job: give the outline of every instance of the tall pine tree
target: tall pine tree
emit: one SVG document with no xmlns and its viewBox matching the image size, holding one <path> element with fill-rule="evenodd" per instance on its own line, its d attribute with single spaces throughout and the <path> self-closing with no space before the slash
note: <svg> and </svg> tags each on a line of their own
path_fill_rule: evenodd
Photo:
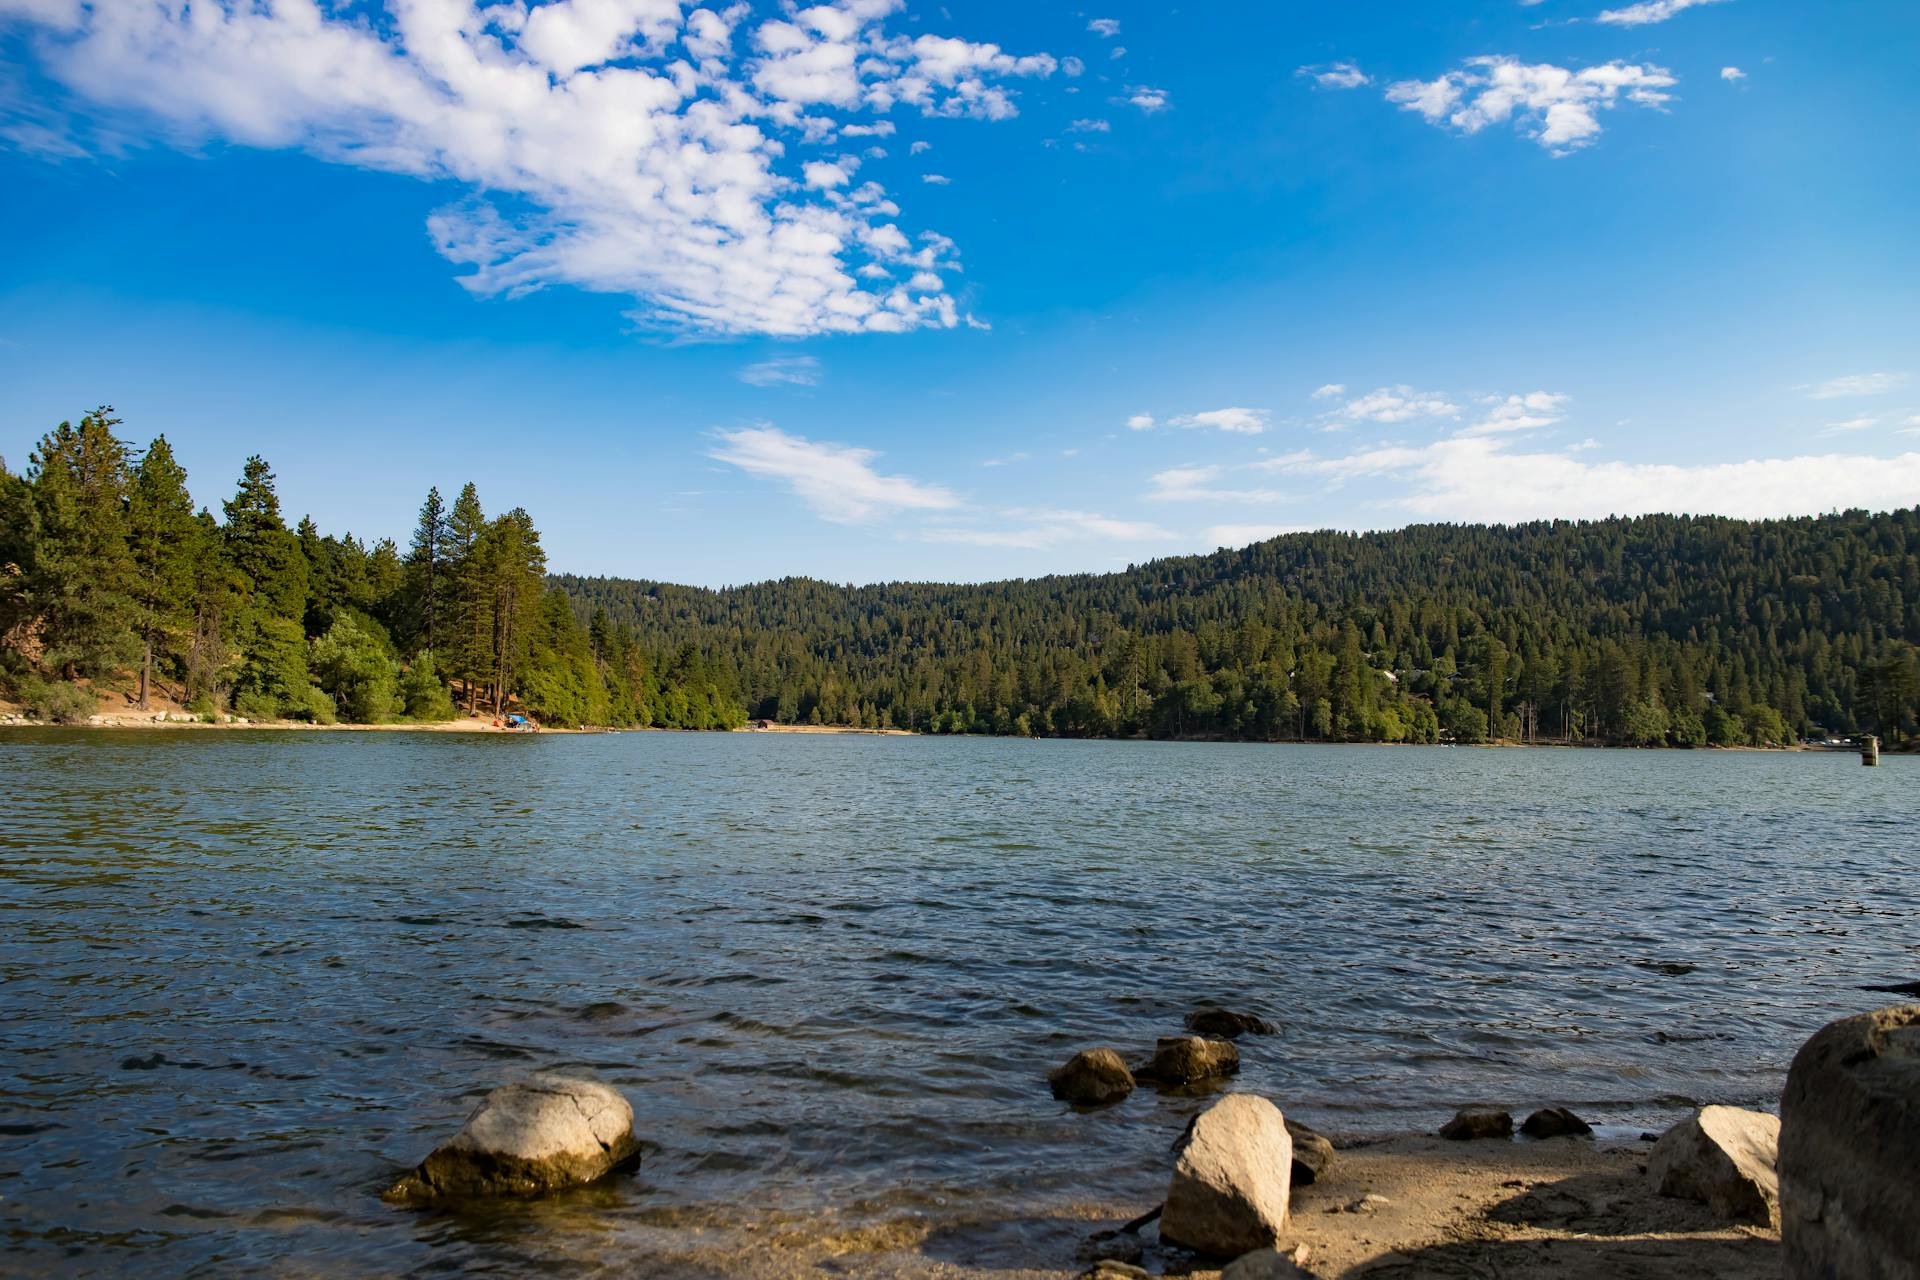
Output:
<svg viewBox="0 0 1920 1280">
<path fill-rule="evenodd" d="M 186 472 L 179 466 L 164 435 L 154 439 L 133 474 L 127 505 L 127 538 L 133 566 L 133 590 L 141 650 L 138 707 L 147 710 L 156 656 L 170 661 L 182 653 L 190 633 L 195 576 L 194 567 L 200 530 L 186 486 Z"/>
<path fill-rule="evenodd" d="M 83 418 L 77 428 L 66 421 L 43 438 L 32 458 L 31 477 L 38 526 L 29 588 L 30 606 L 39 619 L 43 661 L 68 678 L 109 676 L 129 665 L 134 655 L 133 563 L 127 547 L 126 495 L 129 478 L 127 448 L 112 432 L 120 422 L 105 405 Z"/>
</svg>

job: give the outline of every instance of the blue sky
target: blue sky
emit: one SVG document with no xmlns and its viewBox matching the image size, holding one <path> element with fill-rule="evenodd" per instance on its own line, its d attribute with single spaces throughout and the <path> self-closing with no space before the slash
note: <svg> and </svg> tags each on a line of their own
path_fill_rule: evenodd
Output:
<svg viewBox="0 0 1920 1280">
<path fill-rule="evenodd" d="M 275 464 L 287 506 L 333 530 L 404 539 L 425 487 L 475 481 L 489 510 L 526 505 L 557 568 L 715 584 L 781 576 L 975 579 L 1110 567 L 1296 529 L 1680 510 L 1762 515 L 1920 502 L 1920 89 L 1920 7 L 1903 1 L 1674 0 L 1078 8 L 1025 4 L 682 5 L 663 0 L 353 4 L 0 0 L 0 454 L 16 470 L 47 426 L 110 401 L 136 441 L 167 433 L 203 502 L 217 506 L 254 450 Z"/>
</svg>

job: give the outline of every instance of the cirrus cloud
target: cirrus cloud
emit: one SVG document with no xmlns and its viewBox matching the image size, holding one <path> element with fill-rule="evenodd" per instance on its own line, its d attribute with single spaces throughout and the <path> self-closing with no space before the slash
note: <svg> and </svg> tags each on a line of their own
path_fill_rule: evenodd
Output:
<svg viewBox="0 0 1920 1280">
<path fill-rule="evenodd" d="M 880 455 L 874 450 L 834 443 L 816 442 L 767 426 L 715 432 L 720 443 L 708 456 L 746 471 L 750 475 L 781 482 L 823 519 L 837 523 L 857 523 L 906 511 L 941 511 L 961 507 L 961 498 L 943 486 L 919 482 L 903 476 L 880 474 L 872 464 Z"/>
</svg>

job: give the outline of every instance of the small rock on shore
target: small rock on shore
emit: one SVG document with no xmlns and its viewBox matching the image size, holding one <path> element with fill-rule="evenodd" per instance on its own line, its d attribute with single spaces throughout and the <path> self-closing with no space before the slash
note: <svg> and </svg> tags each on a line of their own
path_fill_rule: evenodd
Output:
<svg viewBox="0 0 1920 1280">
<path fill-rule="evenodd" d="M 384 1193 L 388 1200 L 414 1202 L 501 1196 L 532 1196 L 594 1181 L 637 1156 L 639 1148 L 632 1127 L 632 1109 L 621 1093 L 597 1081 L 540 1074 L 491 1091 L 458 1133 Z"/>
<path fill-rule="evenodd" d="M 1266 1099 L 1247 1094 L 1228 1094 L 1197 1116 L 1176 1148 L 1176 1159 L 1160 1223 L 1161 1239 L 1207 1256 L 1229 1258 L 1276 1245 L 1288 1222 L 1292 1145 L 1281 1111 Z"/>
<path fill-rule="evenodd" d="M 1780 1120 L 1772 1115 L 1724 1106 L 1706 1106 L 1668 1130 L 1655 1144 L 1648 1159 L 1648 1174 L 1659 1194 L 1701 1201 L 1729 1220 L 1779 1226 L 1779 1188 L 1776 1167 Z"/>
<path fill-rule="evenodd" d="M 1510 1113 L 1502 1109 L 1486 1106 L 1471 1106 L 1460 1109 L 1439 1131 L 1439 1136 L 1453 1140 L 1510 1139 L 1513 1133 L 1513 1123 Z"/>
<path fill-rule="evenodd" d="M 1049 1083 L 1054 1097 L 1078 1106 L 1099 1106 L 1121 1101 L 1135 1089 L 1134 1076 L 1116 1051 L 1110 1048 L 1096 1048 L 1079 1052 L 1065 1064 L 1048 1075 Z"/>
<path fill-rule="evenodd" d="M 1165 1085 L 1178 1085 L 1228 1076 L 1240 1070 L 1239 1050 L 1230 1042 L 1194 1036 L 1175 1036 L 1159 1038 L 1153 1058 L 1138 1074 Z"/>
</svg>

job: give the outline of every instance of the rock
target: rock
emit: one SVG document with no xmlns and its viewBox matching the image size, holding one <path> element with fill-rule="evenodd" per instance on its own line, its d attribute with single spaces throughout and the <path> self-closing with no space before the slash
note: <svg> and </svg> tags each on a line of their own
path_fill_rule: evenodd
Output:
<svg viewBox="0 0 1920 1280">
<path fill-rule="evenodd" d="M 1197 1116 L 1176 1148 L 1176 1159 L 1160 1223 L 1161 1239 L 1207 1256 L 1232 1258 L 1277 1244 L 1287 1222 L 1293 1147 L 1281 1111 L 1269 1101 L 1249 1094 L 1228 1094 Z"/>
<path fill-rule="evenodd" d="M 1334 1160 L 1334 1148 L 1328 1139 L 1304 1125 L 1287 1118 L 1285 1124 L 1292 1142 L 1292 1157 L 1291 1180 L 1294 1185 L 1313 1185 Z"/>
<path fill-rule="evenodd" d="M 1521 1127 L 1521 1133 L 1538 1140 L 1563 1136 L 1590 1136 L 1593 1131 L 1590 1125 L 1566 1108 L 1553 1107 L 1537 1110 L 1527 1117 Z"/>
<path fill-rule="evenodd" d="M 1098 1106 L 1120 1101 L 1129 1095 L 1135 1087 L 1134 1077 L 1117 1052 L 1109 1048 L 1097 1048 L 1076 1053 L 1067 1063 L 1048 1075 L 1053 1096 L 1079 1106 Z"/>
<path fill-rule="evenodd" d="M 458 1133 L 390 1188 L 385 1197 L 399 1201 L 425 1201 L 471 1197 L 536 1195 L 593 1181 L 637 1156 L 639 1148 L 632 1130 L 632 1109 L 621 1093 L 597 1081 L 537 1074 L 489 1093 Z"/>
<path fill-rule="evenodd" d="M 1470 1106 L 1461 1109 L 1439 1131 L 1440 1136 L 1453 1140 L 1496 1139 L 1510 1139 L 1514 1130 L 1510 1113 L 1499 1108 L 1484 1106 Z"/>
<path fill-rule="evenodd" d="M 1271 1247 L 1244 1254 L 1227 1265 L 1221 1272 L 1221 1280 L 1311 1280 L 1311 1273 L 1302 1269 L 1291 1256 Z"/>
<path fill-rule="evenodd" d="M 1224 1077 L 1239 1071 L 1240 1057 L 1237 1048 L 1230 1042 L 1193 1036 L 1160 1037 L 1151 1061 L 1138 1073 L 1162 1084 L 1175 1085 Z"/>
<path fill-rule="evenodd" d="M 1244 1034 L 1257 1035 L 1275 1035 L 1278 1029 L 1272 1024 L 1256 1016 L 1217 1008 L 1205 1008 L 1188 1015 L 1184 1024 L 1187 1030 L 1197 1035 L 1210 1038 L 1232 1040 Z"/>
<path fill-rule="evenodd" d="M 1151 1280 L 1150 1273 L 1136 1265 L 1111 1259 L 1105 1259 L 1095 1263 L 1081 1274 L 1081 1280 Z"/>
<path fill-rule="evenodd" d="M 1779 1224 L 1779 1193 L 1775 1168 L 1780 1122 L 1776 1116 L 1718 1105 L 1705 1107 L 1668 1130 L 1655 1144 L 1649 1156 L 1648 1172 L 1659 1194 L 1701 1201 L 1731 1220 L 1772 1225 Z"/>
<path fill-rule="evenodd" d="M 1779 1159 L 1783 1251 L 1789 1280 L 1816 1277 L 1852 1280 L 1920 1275 L 1920 1005 L 1903 1005 L 1835 1021 L 1814 1035 L 1794 1057 L 1783 1096 Z"/>
<path fill-rule="evenodd" d="M 1091 1263 L 1110 1261 L 1132 1264 L 1139 1264 L 1144 1256 L 1145 1244 L 1138 1234 L 1119 1229 L 1098 1232 L 1083 1243 L 1078 1253 L 1080 1260 Z"/>
</svg>

